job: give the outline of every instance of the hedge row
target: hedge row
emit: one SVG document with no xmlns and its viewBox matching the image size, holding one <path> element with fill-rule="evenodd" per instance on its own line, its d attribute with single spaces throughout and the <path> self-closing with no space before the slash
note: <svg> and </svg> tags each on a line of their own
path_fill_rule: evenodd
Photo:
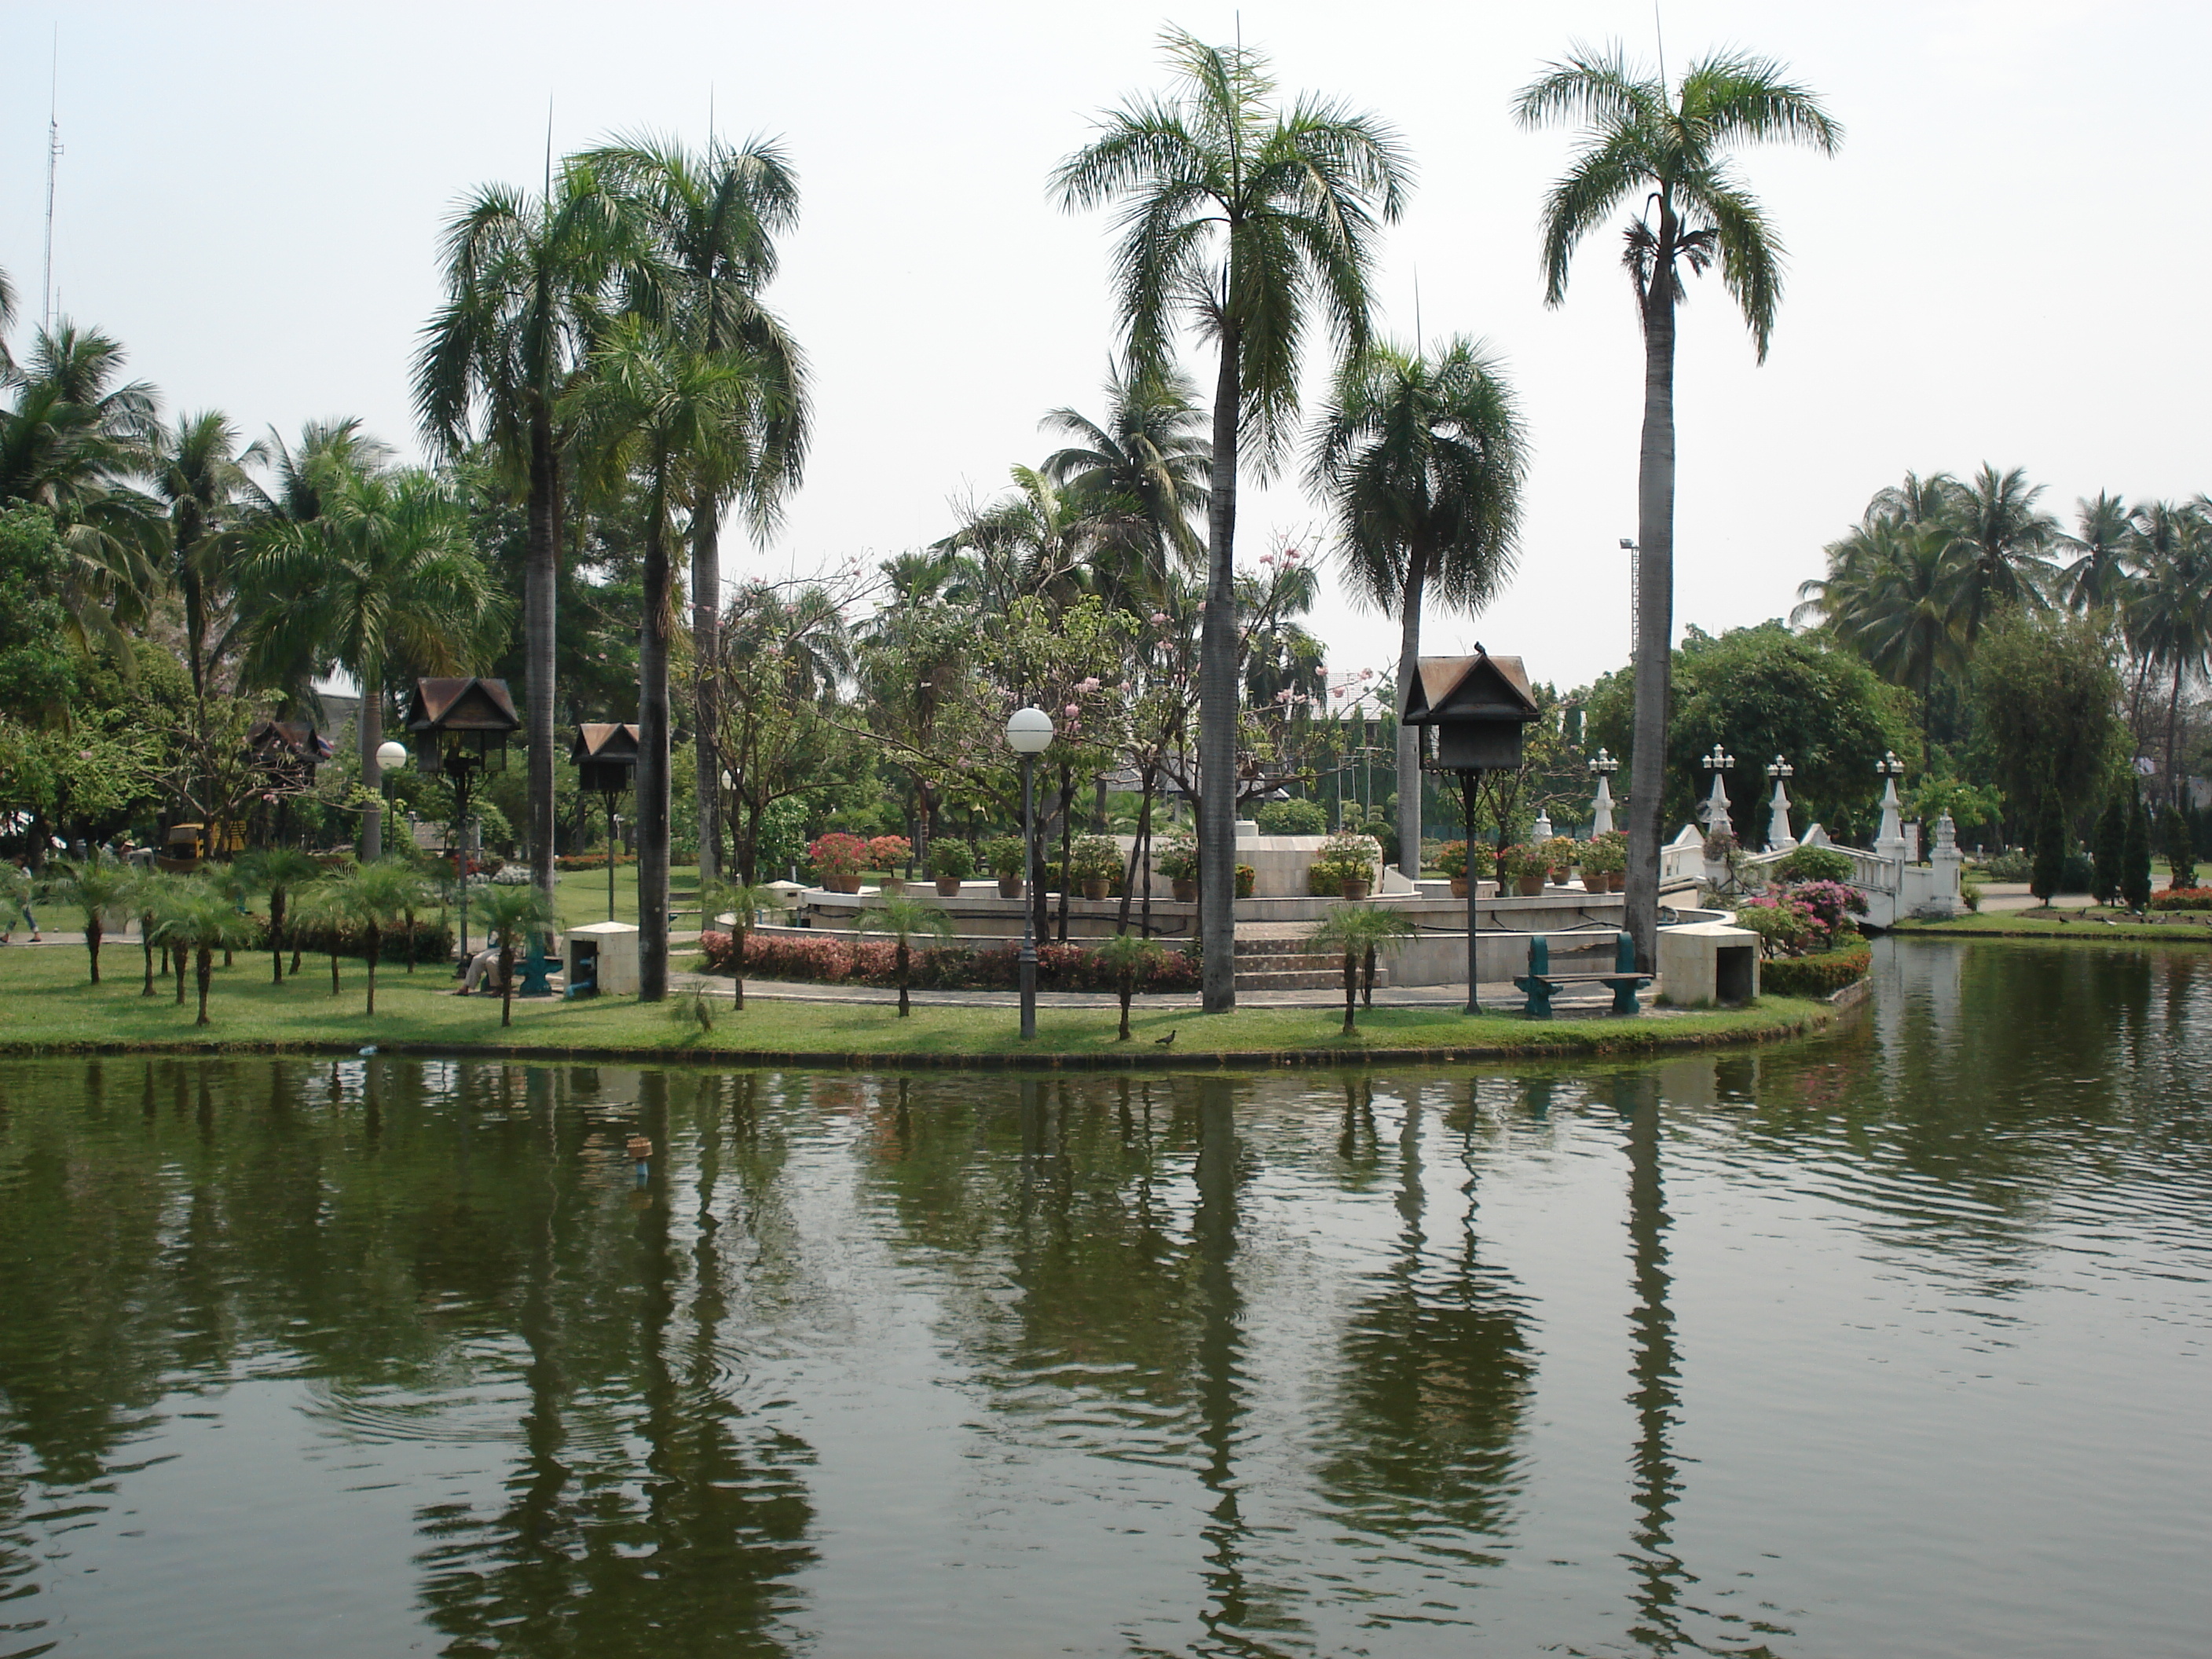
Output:
<svg viewBox="0 0 2212 1659">
<path fill-rule="evenodd" d="M 332 939 L 336 937 L 337 955 L 359 958 L 366 956 L 366 931 L 354 925 L 337 928 L 307 925 L 295 926 L 288 920 L 285 933 L 286 950 L 296 948 L 305 956 L 332 954 Z M 438 922 L 434 917 L 417 917 L 413 936 L 413 959 L 417 963 L 446 962 L 453 960 L 456 938 L 452 926 Z M 380 940 L 379 962 L 404 963 L 407 961 L 409 939 L 403 922 L 398 928 L 384 932 Z M 257 949 L 268 949 L 264 921 Z"/>
<path fill-rule="evenodd" d="M 2212 910 L 2212 887 L 2198 887 L 2162 890 L 2152 896 L 2149 902 L 2151 909 L 2164 911 L 2197 911 Z"/>
<path fill-rule="evenodd" d="M 743 969 L 750 976 L 827 983 L 856 983 L 887 987 L 896 983 L 894 941 L 878 937 L 850 941 L 829 933 L 805 936 L 747 934 Z M 978 950 L 956 946 L 915 947 L 911 952 L 911 984 L 918 989 L 1008 990 L 1018 988 L 1018 945 L 1010 944 Z M 1037 946 L 1039 988 L 1045 990 L 1111 991 L 1118 988 L 1114 973 L 1098 960 L 1095 951 L 1079 945 L 1042 944 Z M 1200 987 L 1200 965 L 1195 955 L 1165 946 L 1138 976 L 1137 988 L 1143 991 L 1188 991 Z M 703 933 L 700 943 L 710 972 L 732 972 L 733 936 L 725 932 Z"/>
<path fill-rule="evenodd" d="M 556 856 L 555 862 L 556 870 L 562 872 L 574 872 L 603 870 L 606 867 L 607 859 L 605 854 L 588 854 Z M 637 861 L 635 854 L 623 854 L 617 857 L 617 868 L 634 866 Z"/>
<path fill-rule="evenodd" d="M 1771 959 L 1760 964 L 1761 992 L 1777 995 L 1814 997 L 1826 996 L 1864 977 L 1870 967 L 1871 948 L 1864 939 L 1853 939 L 1839 948 L 1820 955 Z"/>
</svg>

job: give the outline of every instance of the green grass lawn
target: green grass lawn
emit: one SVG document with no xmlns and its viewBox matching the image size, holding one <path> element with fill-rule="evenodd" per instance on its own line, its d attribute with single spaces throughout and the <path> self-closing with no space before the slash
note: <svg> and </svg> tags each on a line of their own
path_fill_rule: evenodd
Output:
<svg viewBox="0 0 2212 1659">
<path fill-rule="evenodd" d="M 1912 934 L 1996 938 L 2046 938 L 2094 941 L 2141 940 L 2212 945 L 2212 912 L 2153 913 L 2148 919 L 2132 919 L 2124 911 L 2099 907 L 2084 911 L 2070 908 L 1976 913 L 1946 921 L 1899 921 L 1893 931 L 1901 936 Z"/>
<path fill-rule="evenodd" d="M 1224 1054 L 1354 1057 L 1378 1050 L 1456 1050 L 1572 1054 L 1778 1037 L 1813 1030 L 1830 1012 L 1820 1003 L 1770 998 L 1750 1009 L 1534 1023 L 1505 1014 L 1470 1019 L 1446 1009 L 1379 1008 L 1363 1014 L 1356 1037 L 1342 1037 L 1339 1007 L 1245 1008 L 1221 1016 L 1139 1000 L 1133 1044 L 1116 1044 L 1114 1010 L 1041 1007 L 1038 1039 L 1024 1044 L 1016 1035 L 1016 1006 L 933 1006 L 919 998 L 913 1018 L 901 1021 L 890 1004 L 805 1004 L 753 1000 L 743 1013 L 730 1009 L 726 988 L 715 1000 L 711 1032 L 676 1018 L 670 1005 L 649 1006 L 625 999 L 515 1001 L 513 1027 L 502 1030 L 497 998 L 452 996 L 452 977 L 424 965 L 411 975 L 392 966 L 379 969 L 376 1015 L 364 1013 L 365 968 L 343 961 L 341 995 L 331 997 L 327 957 L 313 960 L 280 988 L 271 982 L 267 956 L 240 956 L 235 968 L 217 970 L 210 1000 L 210 1025 L 196 1027 L 193 985 L 179 1008 L 171 982 L 156 978 L 156 997 L 142 996 L 142 957 L 135 943 L 109 944 L 102 951 L 105 983 L 91 987 L 81 946 L 0 950 L 0 1054 L 39 1048 L 204 1044 L 258 1047 L 400 1047 L 556 1049 L 655 1054 L 940 1060 L 1025 1054 L 1073 1058 L 1134 1054 L 1145 1060 Z M 1167 1055 L 1150 1042 L 1172 1030 L 1179 1039 Z"/>
<path fill-rule="evenodd" d="M 608 921 L 608 876 L 605 869 L 556 872 L 556 900 L 562 928 Z M 678 913 L 677 931 L 690 932 L 698 927 L 698 872 L 696 866 L 672 866 L 670 880 L 671 908 Z M 639 921 L 637 866 L 634 864 L 616 866 L 614 876 L 615 921 L 635 924 Z"/>
</svg>

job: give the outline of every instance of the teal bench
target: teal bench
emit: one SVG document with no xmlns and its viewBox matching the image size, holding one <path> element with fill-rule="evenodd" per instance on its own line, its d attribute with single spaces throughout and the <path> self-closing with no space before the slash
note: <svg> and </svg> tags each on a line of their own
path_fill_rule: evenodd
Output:
<svg viewBox="0 0 2212 1659">
<path fill-rule="evenodd" d="M 1597 983 L 1608 985 L 1613 992 L 1613 1013 L 1637 1015 L 1640 1011 L 1638 992 L 1650 982 L 1653 975 L 1636 971 L 1634 944 L 1630 934 L 1623 931 L 1616 935 L 1616 963 L 1613 973 L 1553 974 L 1550 970 L 1548 939 L 1540 934 L 1530 939 L 1527 974 L 1512 982 L 1525 993 L 1524 1017 L 1545 1020 L 1553 1018 L 1553 994 L 1561 987 L 1576 984 Z"/>
</svg>

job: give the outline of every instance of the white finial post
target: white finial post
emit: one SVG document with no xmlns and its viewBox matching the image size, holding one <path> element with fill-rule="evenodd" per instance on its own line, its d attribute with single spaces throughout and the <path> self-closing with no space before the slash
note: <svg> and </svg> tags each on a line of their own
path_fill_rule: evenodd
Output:
<svg viewBox="0 0 2212 1659">
<path fill-rule="evenodd" d="M 1613 832 L 1613 802 L 1609 786 L 1610 776 L 1618 770 L 1619 762 L 1601 747 L 1596 756 L 1588 763 L 1589 769 L 1596 779 L 1594 803 L 1593 836 L 1603 836 Z"/>
<path fill-rule="evenodd" d="M 1766 774 L 1773 782 L 1767 838 L 1769 848 L 1784 850 L 1794 848 L 1796 844 L 1790 820 L 1790 801 L 1786 793 L 1785 781 L 1794 775 L 1794 769 L 1778 753 L 1766 768 Z"/>
</svg>

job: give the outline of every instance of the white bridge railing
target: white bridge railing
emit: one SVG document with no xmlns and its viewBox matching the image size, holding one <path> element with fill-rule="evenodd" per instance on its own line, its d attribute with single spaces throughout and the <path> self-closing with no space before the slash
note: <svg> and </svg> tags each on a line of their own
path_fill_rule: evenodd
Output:
<svg viewBox="0 0 2212 1659">
<path fill-rule="evenodd" d="M 1905 918 L 1945 918 L 1965 909 L 1961 887 L 1962 856 L 1956 848 L 1954 827 L 1948 813 L 1937 819 L 1930 856 L 1924 865 L 1913 857 L 1917 834 L 1886 842 L 1872 851 L 1832 843 L 1821 826 L 1814 825 L 1796 842 L 1728 860 L 1708 859 L 1704 833 L 1688 824 L 1661 850 L 1661 892 L 1695 887 L 1721 892 L 1755 892 L 1765 886 L 1766 871 L 1799 845 L 1825 848 L 1844 856 L 1851 863 L 1847 882 L 1867 901 L 1867 922 L 1884 929 Z"/>
</svg>

